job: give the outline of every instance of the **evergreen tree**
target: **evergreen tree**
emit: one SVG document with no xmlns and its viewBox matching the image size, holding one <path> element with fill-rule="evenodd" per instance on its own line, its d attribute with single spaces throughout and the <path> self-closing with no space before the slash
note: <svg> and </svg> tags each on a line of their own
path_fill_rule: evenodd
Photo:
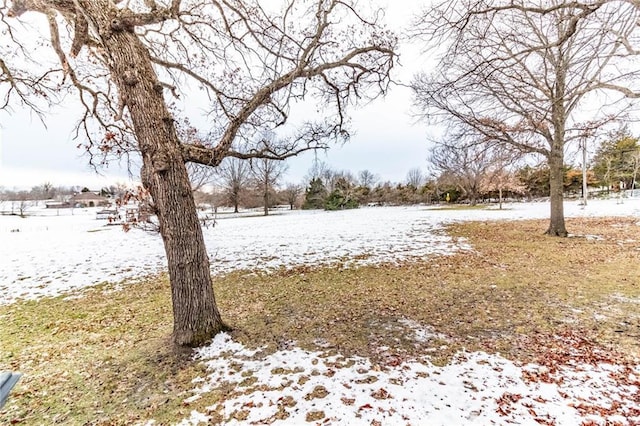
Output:
<svg viewBox="0 0 640 426">
<path fill-rule="evenodd" d="M 593 162 L 593 171 L 600 185 L 608 187 L 617 186 L 619 182 L 623 182 L 624 188 L 631 188 L 635 179 L 637 179 L 638 167 L 640 160 L 640 146 L 637 138 L 632 137 L 626 130 L 622 130 L 609 140 L 603 142 L 596 152 Z"/>
<path fill-rule="evenodd" d="M 330 193 L 326 200 L 325 205 L 325 210 L 338 210 L 358 208 L 359 206 L 357 199 L 348 197 L 344 195 L 342 191 L 336 189 Z"/>
<path fill-rule="evenodd" d="M 541 165 L 533 167 L 527 165 L 517 172 L 517 177 L 524 186 L 528 195 L 531 197 L 548 197 L 550 193 L 549 176 L 549 168 L 545 165 Z"/>
<path fill-rule="evenodd" d="M 325 207 L 325 203 L 327 198 L 327 191 L 325 186 L 320 178 L 316 177 L 311 180 L 309 186 L 305 192 L 305 200 L 302 207 L 304 209 L 321 209 Z"/>
<path fill-rule="evenodd" d="M 326 199 L 325 206 L 325 210 L 337 210 L 357 208 L 359 205 L 357 199 L 355 188 L 351 180 L 345 176 L 339 176 L 334 183 L 334 188 Z"/>
</svg>

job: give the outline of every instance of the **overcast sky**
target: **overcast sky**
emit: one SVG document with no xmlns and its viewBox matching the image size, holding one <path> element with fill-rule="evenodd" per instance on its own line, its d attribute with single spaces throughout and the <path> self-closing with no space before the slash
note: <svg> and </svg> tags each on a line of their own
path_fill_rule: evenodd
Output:
<svg viewBox="0 0 640 426">
<path fill-rule="evenodd" d="M 27 188 L 47 182 L 57 185 L 90 187 L 95 189 L 118 182 L 126 182 L 130 180 L 125 166 L 113 163 L 107 168 L 100 168 L 98 174 L 89 167 L 87 158 L 77 146 L 81 141 L 72 139 L 72 130 L 78 118 L 78 111 L 71 103 L 57 108 L 46 117 L 46 128 L 35 115 L 26 110 L 0 111 L 0 186 L 7 188 Z M 411 115 L 411 92 L 406 87 L 394 86 L 385 99 L 379 99 L 359 110 L 352 110 L 354 136 L 343 146 L 334 146 L 327 152 L 318 152 L 316 156 L 335 170 L 349 170 L 355 174 L 365 169 L 377 174 L 383 181 L 404 182 L 408 170 L 417 167 L 425 170 L 428 145 L 427 138 L 429 129 L 421 124 L 416 124 Z M 396 77 L 406 83 L 415 72 L 428 66 L 428 58 L 420 54 L 418 46 L 402 45 L 400 52 L 401 68 L 396 69 Z M 405 28 L 413 14 L 429 0 L 416 0 L 409 2 L 389 1 L 382 0 L 387 6 L 388 18 L 398 32 Z M 307 153 L 288 161 L 289 170 L 283 181 L 300 183 L 312 164 L 315 154 Z"/>
</svg>

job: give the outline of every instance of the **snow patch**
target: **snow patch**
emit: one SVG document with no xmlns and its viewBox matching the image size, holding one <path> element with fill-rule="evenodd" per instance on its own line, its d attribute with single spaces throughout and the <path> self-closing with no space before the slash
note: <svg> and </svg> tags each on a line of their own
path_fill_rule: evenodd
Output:
<svg viewBox="0 0 640 426">
<path fill-rule="evenodd" d="M 241 269 L 267 271 L 309 265 L 337 265 L 344 267 L 422 260 L 435 256 L 446 255 L 472 248 L 464 238 L 454 239 L 444 233 L 444 226 L 453 222 L 476 220 L 508 220 L 546 218 L 549 214 L 549 203 L 512 203 L 505 209 L 443 210 L 420 207 L 377 207 L 335 212 L 315 211 L 289 211 L 267 217 L 238 217 L 219 220 L 215 227 L 205 227 L 203 231 L 213 274 L 220 274 Z M 96 209 L 80 209 L 52 211 L 39 207 L 38 215 L 24 218 L 0 215 L 0 304 L 11 303 L 18 299 L 32 299 L 58 295 L 102 283 L 114 283 L 164 271 L 167 266 L 161 236 L 134 229 L 126 233 L 118 226 L 104 226 L 105 221 L 96 220 Z M 576 202 L 565 202 L 566 217 L 585 216 L 619 216 L 640 215 L 640 198 L 634 198 L 621 205 L 612 200 L 592 200 L 585 209 L 580 209 Z"/>
<path fill-rule="evenodd" d="M 198 350 L 196 357 L 206 363 L 209 374 L 198 379 L 193 396 L 185 400 L 185 404 L 225 383 L 233 385 L 234 389 L 223 403 L 208 407 L 200 418 L 193 413 L 185 425 L 208 423 L 214 413 L 222 416 L 226 424 L 302 424 L 311 419 L 324 424 L 341 425 L 364 424 L 421 424 L 440 425 L 463 424 L 551 424 L 576 425 L 591 420 L 599 424 L 618 421 L 622 424 L 636 424 L 640 419 L 633 400 L 640 390 L 636 385 L 620 384 L 619 377 L 637 381 L 640 371 L 637 367 L 632 371 L 610 364 L 565 366 L 557 370 L 552 380 L 540 380 L 550 374 L 546 367 L 532 364 L 521 366 L 502 357 L 481 352 L 458 354 L 450 364 L 443 367 L 433 366 L 425 360 L 406 362 L 394 367 L 381 367 L 362 357 L 344 357 L 338 354 L 308 351 L 296 348 L 262 356 L 256 351 L 247 349 L 224 334 L 216 338 L 211 345 Z M 586 413 L 579 408 L 587 406 L 608 407 L 621 405 L 628 416 L 595 411 Z"/>
</svg>

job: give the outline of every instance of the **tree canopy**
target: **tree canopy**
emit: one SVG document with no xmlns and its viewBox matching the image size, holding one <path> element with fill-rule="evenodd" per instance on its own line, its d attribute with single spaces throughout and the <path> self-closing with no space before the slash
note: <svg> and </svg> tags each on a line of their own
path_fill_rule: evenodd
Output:
<svg viewBox="0 0 640 426">
<path fill-rule="evenodd" d="M 611 187 L 614 186 L 618 189 L 631 189 L 637 181 L 640 164 L 640 145 L 637 138 L 633 137 L 628 131 L 624 130 L 614 134 L 603 142 L 598 148 L 593 159 L 593 170 L 597 179 L 601 186 Z M 618 188 L 621 181 L 623 188 Z"/>
<path fill-rule="evenodd" d="M 425 39 L 440 56 L 435 71 L 418 75 L 412 84 L 416 106 L 430 122 L 449 123 L 454 133 L 462 124 L 481 136 L 480 142 L 499 144 L 544 158 L 550 168 L 551 212 L 548 234 L 566 236 L 562 199 L 564 151 L 568 144 L 592 135 L 596 130 L 618 118 L 625 112 L 631 98 L 636 97 L 640 71 L 636 65 L 639 9 L 633 3 L 622 1 L 581 2 L 508 0 L 500 1 L 463 0 L 455 3 L 441 2 L 422 16 L 416 27 L 416 34 Z"/>
<path fill-rule="evenodd" d="M 45 116 L 50 105 L 61 101 L 67 95 L 74 95 L 81 107 L 75 133 L 95 163 L 136 150 L 142 159 L 141 182 L 153 201 L 151 208 L 157 215 L 167 257 L 174 312 L 174 343 L 197 346 L 225 327 L 214 298 L 208 258 L 186 166 L 189 162 L 216 167 L 227 157 L 283 159 L 311 149 L 324 148 L 330 140 L 348 139 L 348 109 L 359 101 L 371 99 L 386 92 L 395 58 L 396 37 L 379 22 L 383 15 L 373 7 L 362 9 L 352 0 L 285 0 L 267 3 L 254 0 L 225 0 L 212 2 L 203 0 L 14 0 L 0 5 L 0 29 L 4 42 L 0 46 L 0 109 L 25 106 Z M 255 134 L 285 125 L 296 102 L 316 100 L 324 112 L 296 126 L 277 146 L 256 144 Z M 198 130 L 198 138 L 185 138 L 176 124 L 187 115 L 194 101 L 206 115 L 206 127 Z"/>
</svg>

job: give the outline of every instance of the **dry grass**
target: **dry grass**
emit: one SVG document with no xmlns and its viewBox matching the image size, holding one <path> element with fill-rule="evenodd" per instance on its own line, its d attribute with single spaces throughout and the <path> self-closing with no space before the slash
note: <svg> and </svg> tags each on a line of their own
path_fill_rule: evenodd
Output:
<svg viewBox="0 0 640 426">
<path fill-rule="evenodd" d="M 342 353 L 369 356 L 381 363 L 379 345 L 391 346 L 394 356 L 401 358 L 430 353 L 435 363 L 443 363 L 459 349 L 498 351 L 513 359 L 530 360 L 537 355 L 531 338 L 573 329 L 597 343 L 634 358 L 640 355 L 640 226 L 632 219 L 582 219 L 569 221 L 569 230 L 580 235 L 595 235 L 599 238 L 576 237 L 564 239 L 542 236 L 546 221 L 457 224 L 449 229 L 453 236 L 467 238 L 476 250 L 400 266 L 384 266 L 355 269 L 327 268 L 316 269 L 304 268 L 272 274 L 234 273 L 216 280 L 216 295 L 226 321 L 235 327 L 234 337 L 249 346 L 268 344 L 272 349 L 285 348 L 292 343 L 315 350 L 320 345 Z M 0 370 L 11 369 L 26 373 L 0 416 L 0 423 L 13 421 L 19 424 L 129 424 L 141 419 L 154 418 L 166 425 L 184 417 L 199 404 L 211 405 L 225 395 L 225 388 L 212 393 L 194 406 L 186 407 L 181 404 L 203 366 L 189 360 L 189 353 L 174 351 L 169 344 L 171 318 L 168 282 L 163 275 L 125 286 L 122 291 L 108 292 L 113 286 L 101 286 L 85 291 L 82 298 L 71 300 L 55 298 L 0 307 Z M 446 337 L 419 344 L 409 337 L 403 319 L 410 319 L 433 328 Z"/>
<path fill-rule="evenodd" d="M 171 320 L 168 286 L 165 277 L 154 277 L 127 287 L 122 291 L 111 292 L 108 285 L 84 291 L 84 297 L 73 300 L 58 298 L 16 304 L 0 308 L 0 341 L 0 369 L 21 370 L 25 375 L 11 396 L 7 415 L 13 422 L 28 424 L 110 424 L 115 418 L 123 425 L 159 412 L 158 407 L 177 412 L 181 402 L 178 397 L 182 386 L 186 385 L 198 367 L 190 362 L 188 353 L 174 351 L 170 344 Z"/>
<path fill-rule="evenodd" d="M 582 328 L 603 344 L 614 344 L 630 354 L 638 354 L 640 299 L 640 228 L 631 220 L 590 220 L 571 220 L 569 229 L 581 235 L 600 235 L 604 240 L 575 237 L 566 239 L 552 238 L 543 235 L 544 221 L 460 224 L 449 229 L 454 236 L 468 238 L 475 251 L 408 265 L 371 268 L 308 271 L 298 270 L 274 278 L 236 274 L 225 287 L 231 296 L 222 300 L 248 300 L 250 305 L 224 305 L 224 312 L 237 329 L 236 336 L 248 344 L 284 343 L 293 340 L 304 347 L 313 347 L 319 337 L 340 352 L 375 357 L 378 342 L 395 342 L 396 351 L 412 355 L 424 351 L 425 347 L 417 347 L 399 324 L 400 319 L 407 318 L 433 327 L 437 332 L 445 334 L 450 343 L 447 350 L 437 352 L 434 358 L 445 358 L 462 347 L 499 351 L 508 355 L 522 357 L 528 354 L 519 345 L 520 337 L 537 332 L 549 332 L 562 327 Z"/>
</svg>

